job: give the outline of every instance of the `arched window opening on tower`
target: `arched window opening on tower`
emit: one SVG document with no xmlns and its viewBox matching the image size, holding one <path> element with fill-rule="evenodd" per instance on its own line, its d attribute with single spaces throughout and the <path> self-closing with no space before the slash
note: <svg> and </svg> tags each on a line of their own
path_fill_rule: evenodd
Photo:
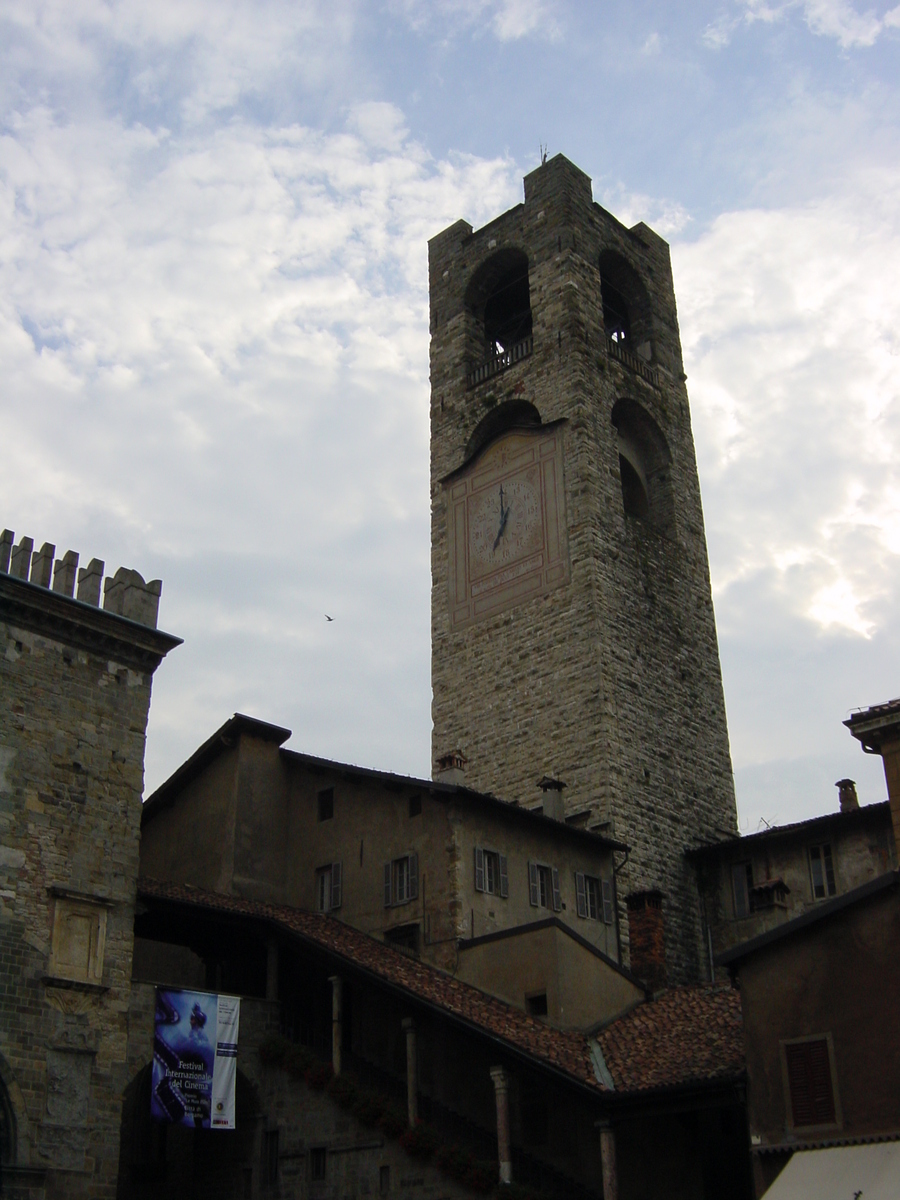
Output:
<svg viewBox="0 0 900 1200">
<path fill-rule="evenodd" d="M 652 361 L 653 351 L 651 336 L 651 308 L 648 294 L 638 274 L 619 253 L 607 250 L 601 253 L 599 263 L 604 331 L 613 351 L 628 365 L 641 365 Z M 628 360 L 629 355 L 636 357 L 641 363 L 633 364 Z"/>
<path fill-rule="evenodd" d="M 509 351 L 512 347 L 530 336 L 532 332 L 532 317 L 530 303 L 527 260 L 518 261 L 499 278 L 485 304 L 484 313 L 484 330 L 488 352 L 495 357 Z"/>
<path fill-rule="evenodd" d="M 674 508 L 671 491 L 670 474 L 671 456 L 664 436 L 656 423 L 642 405 L 630 398 L 622 398 L 615 404 L 612 415 L 612 422 L 616 429 L 623 509 L 626 518 L 636 520 L 668 536 L 674 533 Z"/>
<path fill-rule="evenodd" d="M 532 349 L 532 321 L 527 256 L 521 250 L 510 249 L 497 252 L 474 273 L 466 294 L 466 304 L 470 320 L 469 357 L 474 366 L 467 374 L 468 386 L 474 386 L 530 354 Z"/>
</svg>

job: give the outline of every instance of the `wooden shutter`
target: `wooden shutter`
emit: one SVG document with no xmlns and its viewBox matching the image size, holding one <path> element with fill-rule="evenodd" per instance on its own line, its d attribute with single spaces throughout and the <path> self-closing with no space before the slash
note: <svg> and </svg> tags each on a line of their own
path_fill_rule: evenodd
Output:
<svg viewBox="0 0 900 1200">
<path fill-rule="evenodd" d="M 507 857 L 501 853 L 498 857 L 499 861 L 500 889 L 500 894 L 501 898 L 508 898 L 508 874 Z"/>
<path fill-rule="evenodd" d="M 604 878 L 601 882 L 602 904 L 602 917 L 605 924 L 613 924 L 613 914 L 612 883 Z"/>
<path fill-rule="evenodd" d="M 331 864 L 331 909 L 336 909 L 341 907 L 342 895 L 342 866 L 340 862 Z"/>
<path fill-rule="evenodd" d="M 475 890 L 479 892 L 484 892 L 485 888 L 484 873 L 484 852 L 482 847 L 475 847 Z"/>
<path fill-rule="evenodd" d="M 530 904 L 535 907 L 539 907 L 539 893 L 537 865 L 529 861 L 528 866 Z"/>
<path fill-rule="evenodd" d="M 409 854 L 408 900 L 416 899 L 418 894 L 418 857 L 416 853 Z"/>
<path fill-rule="evenodd" d="M 584 874 L 580 872 L 575 872 L 576 890 L 576 909 L 578 917 L 587 918 L 587 909 L 585 889 L 585 878 Z"/>
<path fill-rule="evenodd" d="M 551 869 L 552 891 L 552 904 L 553 910 L 557 912 L 561 911 L 562 906 L 560 889 L 559 872 L 555 867 Z"/>
<path fill-rule="evenodd" d="M 805 1042 L 789 1044 L 785 1046 L 793 1122 L 795 1127 L 801 1127 L 833 1124 L 835 1120 L 835 1109 L 827 1042 L 824 1038 Z"/>
<path fill-rule="evenodd" d="M 384 864 L 384 903 L 385 907 L 390 907 L 392 902 L 392 864 L 389 862 Z"/>
</svg>

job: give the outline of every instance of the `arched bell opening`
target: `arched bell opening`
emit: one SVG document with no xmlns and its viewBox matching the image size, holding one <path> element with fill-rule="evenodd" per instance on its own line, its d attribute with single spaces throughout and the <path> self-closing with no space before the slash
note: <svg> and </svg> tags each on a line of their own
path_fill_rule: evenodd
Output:
<svg viewBox="0 0 900 1200">
<path fill-rule="evenodd" d="M 465 302 L 470 324 L 468 342 L 469 374 L 475 376 L 469 382 L 477 383 L 531 353 L 533 323 L 530 299 L 529 266 L 527 255 L 519 249 L 505 249 L 493 255 L 476 270 L 466 291 Z"/>
<path fill-rule="evenodd" d="M 616 429 L 623 511 L 626 519 L 638 521 L 668 536 L 674 534 L 674 511 L 670 477 L 671 455 L 664 435 L 650 414 L 636 400 L 622 397 L 613 408 L 612 423 Z"/>
<path fill-rule="evenodd" d="M 623 257 L 614 251 L 604 251 L 600 256 L 599 265 L 604 329 L 607 339 L 616 346 L 648 362 L 653 360 L 653 348 L 651 333 L 651 311 L 649 297 L 638 274 Z"/>
</svg>

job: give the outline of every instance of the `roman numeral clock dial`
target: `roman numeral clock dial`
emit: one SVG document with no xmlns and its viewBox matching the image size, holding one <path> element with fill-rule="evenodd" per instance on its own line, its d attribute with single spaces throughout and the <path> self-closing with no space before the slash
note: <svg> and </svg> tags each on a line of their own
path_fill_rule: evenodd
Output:
<svg viewBox="0 0 900 1200">
<path fill-rule="evenodd" d="M 569 577 L 564 512 L 562 425 L 546 428 L 512 431 L 494 442 L 477 458 L 443 482 L 449 499 L 449 596 L 452 626 L 457 627 L 497 612 L 561 584 Z"/>
</svg>

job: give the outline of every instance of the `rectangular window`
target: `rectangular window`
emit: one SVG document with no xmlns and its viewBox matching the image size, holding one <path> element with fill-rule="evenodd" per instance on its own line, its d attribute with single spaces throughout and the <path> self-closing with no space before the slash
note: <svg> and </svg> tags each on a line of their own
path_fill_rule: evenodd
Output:
<svg viewBox="0 0 900 1200">
<path fill-rule="evenodd" d="M 327 1157 L 326 1148 L 322 1147 L 312 1147 L 309 1152 L 310 1180 L 314 1182 L 324 1181 L 326 1179 L 327 1167 Z"/>
<path fill-rule="evenodd" d="M 381 1195 L 387 1195 L 390 1191 L 390 1165 L 381 1165 L 379 1171 L 379 1191 Z"/>
<path fill-rule="evenodd" d="M 419 954 L 419 923 L 397 926 L 385 931 L 384 936 L 385 941 L 396 948 L 415 956 Z"/>
<path fill-rule="evenodd" d="M 809 850 L 810 867 L 813 895 L 815 899 L 823 899 L 836 895 L 836 884 L 830 844 L 812 845 Z"/>
<path fill-rule="evenodd" d="M 748 862 L 733 864 L 731 869 L 734 913 L 735 918 L 742 919 L 750 916 L 750 890 L 753 886 L 752 865 Z"/>
<path fill-rule="evenodd" d="M 529 1014 L 536 1017 L 546 1017 L 548 1013 L 547 998 L 546 992 L 526 996 L 526 1009 Z"/>
<path fill-rule="evenodd" d="M 417 793 L 409 797 L 409 817 L 411 818 L 420 815 L 422 810 L 422 804 L 421 795 Z"/>
<path fill-rule="evenodd" d="M 610 882 L 599 878 L 576 872 L 576 910 L 579 917 L 595 920 L 601 919 L 609 925 L 612 921 L 612 891 Z"/>
<path fill-rule="evenodd" d="M 418 897 L 418 854 L 411 854 L 394 860 L 384 865 L 384 907 L 404 904 Z"/>
<path fill-rule="evenodd" d="M 342 872 L 341 863 L 333 863 L 316 870 L 316 904 L 319 912 L 327 912 L 341 907 L 342 897 Z"/>
<path fill-rule="evenodd" d="M 562 906 L 558 872 L 556 868 L 536 863 L 529 862 L 528 866 L 529 874 L 529 898 L 532 906 L 544 908 L 550 908 L 554 911 L 560 911 Z"/>
<path fill-rule="evenodd" d="M 481 847 L 475 847 L 475 890 L 497 895 L 505 899 L 508 895 L 508 873 L 506 856 L 494 851 L 488 850 Z"/>
<path fill-rule="evenodd" d="M 785 1043 L 784 1048 L 793 1128 L 801 1128 L 836 1124 L 836 1111 L 828 1042 L 826 1036 Z"/>
<path fill-rule="evenodd" d="M 317 792 L 317 820 L 320 822 L 333 819 L 334 806 L 334 789 L 331 787 Z"/>
</svg>

